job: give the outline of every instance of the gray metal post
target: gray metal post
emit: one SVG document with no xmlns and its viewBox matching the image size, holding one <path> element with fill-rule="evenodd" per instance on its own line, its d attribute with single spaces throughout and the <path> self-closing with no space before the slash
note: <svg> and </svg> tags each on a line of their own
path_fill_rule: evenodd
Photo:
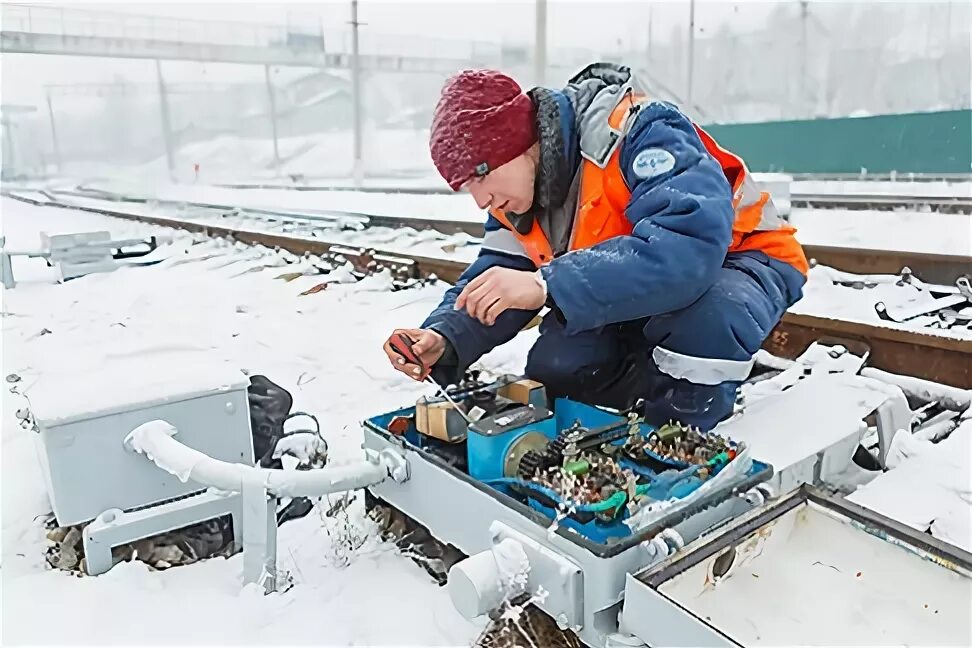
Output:
<svg viewBox="0 0 972 648">
<path fill-rule="evenodd" d="M 352 172 L 355 186 L 361 186 L 363 179 L 362 132 L 361 81 L 361 70 L 359 52 L 359 41 L 358 0 L 351 0 L 352 50 L 351 66 L 352 86 L 353 122 L 353 165 Z"/>
<path fill-rule="evenodd" d="M 277 175 L 280 173 L 280 160 L 278 144 L 277 121 L 275 98 L 271 77 L 269 65 L 265 65 L 265 78 L 269 104 L 269 110 L 271 125 L 273 142 L 274 162 Z"/>
<path fill-rule="evenodd" d="M 58 173 L 62 173 L 62 161 L 59 146 L 59 142 L 57 133 L 55 116 L 52 105 L 52 98 L 49 90 L 46 90 L 46 100 L 48 108 L 53 150 L 57 167 Z"/>
<path fill-rule="evenodd" d="M 688 66 L 687 83 L 686 100 L 687 108 L 691 110 L 693 103 L 693 86 L 694 64 L 694 50 L 695 32 L 694 28 L 695 12 L 695 0 L 690 0 L 689 38 L 688 51 Z"/>
<path fill-rule="evenodd" d="M 174 180 L 175 170 L 175 165 L 171 131 L 171 123 L 165 83 L 162 72 L 161 60 L 155 59 L 156 66 L 162 125 L 162 131 L 166 154 L 168 168 L 170 179 Z"/>
<path fill-rule="evenodd" d="M 546 0 L 536 0 L 534 67 L 535 86 L 543 86 L 545 82 L 545 75 L 547 64 L 547 21 Z"/>
<path fill-rule="evenodd" d="M 265 488 L 246 482 L 242 492 L 242 535 L 234 528 L 234 535 L 242 538 L 244 548 L 243 563 L 243 574 L 244 584 L 256 583 L 267 593 L 274 591 L 277 585 L 276 548 L 276 499 L 268 494 Z"/>
<path fill-rule="evenodd" d="M 808 0 L 801 0 L 801 62 L 800 85 L 799 99 L 802 104 L 799 111 L 793 114 L 803 114 L 808 117 L 811 116 L 811 103 L 808 96 L 808 36 L 807 29 L 808 7 Z"/>
</svg>

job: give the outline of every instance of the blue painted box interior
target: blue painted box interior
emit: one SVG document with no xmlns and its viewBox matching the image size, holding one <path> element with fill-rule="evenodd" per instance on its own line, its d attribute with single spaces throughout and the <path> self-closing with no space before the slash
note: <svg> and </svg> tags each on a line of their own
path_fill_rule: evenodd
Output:
<svg viewBox="0 0 972 648">
<path fill-rule="evenodd" d="M 512 443 L 526 432 L 537 431 L 552 439 L 576 421 L 588 429 L 624 422 L 625 418 L 613 412 L 567 399 L 556 399 L 553 415 L 543 420 L 511 428 L 499 434 L 486 435 L 470 430 L 466 441 L 454 444 L 447 444 L 419 433 L 412 424 L 403 436 L 408 445 L 425 449 L 447 446 L 458 456 L 465 459 L 464 471 L 472 478 L 507 495 L 526 502 L 533 509 L 552 519 L 559 517 L 558 523 L 598 543 L 609 543 L 630 535 L 631 531 L 624 521 L 628 516 L 627 508 L 621 505 L 613 515 L 604 515 L 603 504 L 575 505 L 564 515 L 568 507 L 559 494 L 544 486 L 514 477 L 506 477 L 503 472 L 504 460 Z M 632 470 L 641 478 L 640 493 L 657 500 L 686 498 L 703 483 L 698 477 L 692 477 L 692 468 L 673 462 L 669 462 L 670 469 L 659 472 L 622 458 L 621 465 Z M 413 406 L 369 418 L 368 423 L 388 433 L 387 427 L 395 416 L 412 416 L 416 412 Z M 742 480 L 772 470 L 767 464 L 755 461 Z M 655 429 L 650 425 L 640 424 L 641 433 L 647 435 Z"/>
</svg>

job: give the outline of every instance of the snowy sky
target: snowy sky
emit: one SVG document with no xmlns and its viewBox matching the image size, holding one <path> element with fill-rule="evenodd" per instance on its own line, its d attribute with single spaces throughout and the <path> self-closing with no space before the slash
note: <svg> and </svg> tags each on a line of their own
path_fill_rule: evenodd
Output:
<svg viewBox="0 0 972 648">
<path fill-rule="evenodd" d="M 527 44 L 533 42 L 535 7 L 533 0 L 509 0 L 502 2 L 475 0 L 448 0 L 417 2 L 410 0 L 360 0 L 359 17 L 369 32 L 455 39 Z M 650 1 L 632 0 L 594 2 L 590 0 L 548 0 L 548 47 L 616 48 L 619 38 L 623 43 L 646 47 L 650 20 L 653 40 L 668 40 L 673 30 L 689 28 L 689 0 Z M 142 2 L 114 3 L 70 3 L 71 9 L 172 17 L 193 20 L 230 20 L 261 24 L 322 24 L 328 29 L 341 29 L 350 19 L 349 0 L 310 3 L 160 3 Z M 55 84 L 111 81 L 117 75 L 133 81 L 154 82 L 154 62 L 141 60 L 22 55 L 5 55 L 2 62 L 4 103 L 42 103 L 44 84 Z M 759 25 L 779 2 L 699 0 L 696 4 L 696 29 L 701 36 L 725 23 L 730 29 L 744 31 Z M 172 81 L 240 81 L 262 79 L 262 70 L 255 66 L 186 63 L 164 62 L 165 76 Z M 796 0 L 782 1 L 798 10 Z"/>
<path fill-rule="evenodd" d="M 359 16 L 366 34 L 412 35 L 423 44 L 432 38 L 527 44 L 534 42 L 535 0 L 359 0 Z M 653 42 L 668 41 L 675 32 L 684 37 L 688 31 L 690 0 L 548 0 L 548 45 L 551 49 L 576 47 L 611 52 L 620 48 L 646 50 L 650 31 Z M 92 11 L 210 21 L 231 21 L 270 25 L 321 25 L 329 31 L 346 29 L 350 16 L 350 0 L 328 0 L 312 3 L 168 2 L 68 3 L 68 12 Z M 44 85 L 111 81 L 118 77 L 131 82 L 155 83 L 154 61 L 142 60 L 26 55 L 5 55 L 2 59 L 2 102 L 44 106 Z M 968 0 L 914 0 L 892 3 L 906 28 L 888 35 L 903 43 L 894 48 L 928 49 L 928 41 L 943 42 L 968 32 L 960 17 L 968 15 Z M 735 34 L 759 29 L 776 8 L 799 16 L 799 0 L 697 0 L 695 10 L 696 37 L 703 38 L 724 27 Z M 162 66 L 169 82 L 260 82 L 263 73 L 259 66 L 165 61 Z M 881 0 L 809 0 L 809 11 L 815 20 L 831 24 L 844 18 L 854 5 L 865 6 Z M 11 5 L 4 5 L 5 17 Z"/>
</svg>

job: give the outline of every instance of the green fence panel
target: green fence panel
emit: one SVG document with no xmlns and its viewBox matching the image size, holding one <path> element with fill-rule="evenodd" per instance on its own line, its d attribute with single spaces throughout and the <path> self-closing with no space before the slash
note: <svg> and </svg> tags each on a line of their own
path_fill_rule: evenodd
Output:
<svg viewBox="0 0 972 648">
<path fill-rule="evenodd" d="M 740 155 L 752 171 L 783 171 L 793 173 L 840 173 L 855 174 L 865 169 L 870 173 L 908 173 L 951 174 L 972 172 L 972 110 L 954 110 L 950 111 L 885 115 L 869 117 L 711 125 L 704 127 L 722 146 Z"/>
</svg>

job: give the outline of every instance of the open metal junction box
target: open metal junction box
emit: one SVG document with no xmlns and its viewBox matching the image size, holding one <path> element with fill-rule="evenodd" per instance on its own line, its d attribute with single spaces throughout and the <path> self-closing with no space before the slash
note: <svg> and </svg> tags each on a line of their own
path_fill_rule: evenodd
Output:
<svg viewBox="0 0 972 648">
<path fill-rule="evenodd" d="M 468 617 L 486 614 L 504 595 L 504 554 L 512 541 L 528 563 L 523 591 L 535 595 L 534 604 L 589 646 L 599 646 L 856 643 L 929 643 L 969 639 L 968 613 L 972 588 L 969 555 L 842 500 L 798 485 L 839 472 L 848 465 L 864 427 L 821 434 L 818 443 L 788 449 L 782 466 L 760 462 L 759 445 L 745 463 L 701 485 L 665 492 L 650 515 L 642 508 L 612 520 L 580 515 L 586 508 L 527 494 L 511 476 L 532 450 L 551 447 L 571 424 L 590 430 L 628 427 L 629 439 L 658 433 L 651 425 L 626 423 L 623 414 L 559 398 L 550 411 L 522 396 L 519 403 L 486 415 L 468 426 L 441 419 L 436 436 L 417 429 L 416 420 L 427 427 L 429 418 L 408 407 L 364 422 L 364 448 L 374 451 L 393 449 L 407 458 L 409 477 L 405 482 L 383 481 L 368 488 L 371 498 L 393 507 L 429 530 L 433 537 L 469 556 L 451 567 L 447 582 L 454 605 Z M 647 478 L 651 485 L 673 471 L 658 466 Z M 867 406 L 887 414 L 888 404 L 879 399 Z"/>
<path fill-rule="evenodd" d="M 620 628 L 652 646 L 805 645 L 969 645 L 972 640 L 972 554 L 821 490 L 807 486 L 745 514 L 714 534 L 699 539 L 645 571 L 628 576 Z"/>
</svg>

